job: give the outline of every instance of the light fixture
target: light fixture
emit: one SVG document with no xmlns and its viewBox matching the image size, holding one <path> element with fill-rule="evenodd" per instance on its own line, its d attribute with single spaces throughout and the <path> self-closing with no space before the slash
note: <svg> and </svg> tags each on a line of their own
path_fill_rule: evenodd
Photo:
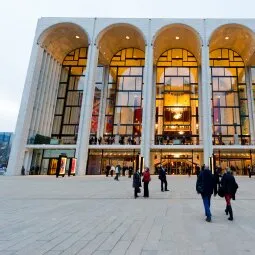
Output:
<svg viewBox="0 0 255 255">
<path fill-rule="evenodd" d="M 104 55 L 107 53 L 103 52 Z"/>
<path fill-rule="evenodd" d="M 229 36 L 227 36 L 226 35 L 225 40 L 228 40 L 229 38 Z"/>
<path fill-rule="evenodd" d="M 179 131 L 179 134 L 182 135 L 184 134 L 184 131 Z"/>
<path fill-rule="evenodd" d="M 181 118 L 182 117 L 182 113 L 175 113 L 173 116 L 173 118 L 177 120 Z"/>
<path fill-rule="evenodd" d="M 81 38 L 77 35 L 75 36 L 77 40 L 78 39 Z"/>
<path fill-rule="evenodd" d="M 181 38 L 178 36 L 176 36 L 175 39 L 178 40 Z"/>
<path fill-rule="evenodd" d="M 131 38 L 127 35 L 126 38 L 128 40 Z"/>
</svg>

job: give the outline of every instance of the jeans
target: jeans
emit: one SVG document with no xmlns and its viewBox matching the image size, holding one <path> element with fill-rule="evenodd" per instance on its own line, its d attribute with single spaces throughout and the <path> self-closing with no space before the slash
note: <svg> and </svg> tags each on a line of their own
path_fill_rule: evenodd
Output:
<svg viewBox="0 0 255 255">
<path fill-rule="evenodd" d="M 202 195 L 203 202 L 205 211 L 205 215 L 208 216 L 206 217 L 210 219 L 211 217 L 210 207 L 210 203 L 211 195 Z"/>
</svg>

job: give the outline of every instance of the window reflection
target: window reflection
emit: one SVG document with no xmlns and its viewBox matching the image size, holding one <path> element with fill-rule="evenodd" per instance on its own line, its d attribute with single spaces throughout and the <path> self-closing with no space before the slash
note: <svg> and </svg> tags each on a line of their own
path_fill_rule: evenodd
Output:
<svg viewBox="0 0 255 255">
<path fill-rule="evenodd" d="M 250 144 L 250 138 L 248 108 L 246 88 L 244 63 L 239 55 L 235 52 L 229 49 L 219 49 L 210 53 L 211 76 L 212 86 L 212 105 L 213 109 L 212 113 L 213 125 L 213 140 L 214 144 Z"/>
<path fill-rule="evenodd" d="M 119 51 L 111 60 L 108 84 L 108 92 L 106 110 L 106 115 L 104 135 L 106 142 L 108 142 L 110 138 L 113 144 L 117 140 L 124 139 L 126 143 L 130 139 L 134 139 L 138 138 L 134 143 L 140 143 L 142 116 L 142 99 L 143 79 L 144 57 L 144 53 L 140 50 L 132 48 Z"/>
<path fill-rule="evenodd" d="M 182 49 L 172 49 L 163 53 L 160 57 L 157 63 L 156 79 L 156 100 L 155 133 L 155 144 L 198 144 L 199 139 L 198 130 L 198 81 L 197 62 L 194 56 L 186 50 Z"/>
</svg>

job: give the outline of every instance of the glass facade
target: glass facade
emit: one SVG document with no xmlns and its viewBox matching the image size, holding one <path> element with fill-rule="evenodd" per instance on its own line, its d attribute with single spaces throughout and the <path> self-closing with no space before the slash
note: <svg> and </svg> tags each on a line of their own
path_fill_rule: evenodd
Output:
<svg viewBox="0 0 255 255">
<path fill-rule="evenodd" d="M 87 62 L 87 58 L 88 48 L 79 48 L 69 53 L 65 58 L 62 64 L 62 69 L 59 86 L 58 92 L 55 112 L 52 133 L 52 138 L 59 139 L 64 144 L 75 144 L 77 138 L 79 125 L 80 113 L 82 101 L 84 78 L 85 78 L 84 71 L 86 67 Z"/>
<path fill-rule="evenodd" d="M 163 53 L 158 60 L 156 74 L 156 105 L 155 128 L 155 144 L 199 144 L 198 124 L 198 67 L 196 59 L 191 53 L 184 49 L 172 49 Z"/>
<path fill-rule="evenodd" d="M 111 144 L 116 143 L 125 144 L 130 143 L 135 144 L 139 144 L 141 135 L 143 98 L 142 99 L 143 85 L 144 57 L 144 52 L 140 50 L 132 48 L 128 48 L 120 51 L 112 58 L 109 69 L 109 75 L 106 108 L 105 116 L 104 137 L 105 143 Z"/>
<path fill-rule="evenodd" d="M 212 110 L 213 132 L 213 144 L 227 145 L 236 144 L 250 144 L 249 116 L 248 111 L 247 91 L 246 84 L 244 63 L 241 57 L 235 52 L 229 49 L 218 49 L 210 53 L 211 78 L 212 90 Z"/>
<path fill-rule="evenodd" d="M 64 152 L 67 156 L 67 163 L 72 165 L 73 158 L 78 157 L 79 174 L 86 169 L 86 174 L 104 174 L 106 166 L 120 164 L 122 168 L 141 168 L 140 161 L 151 168 L 151 172 L 156 173 L 159 165 L 163 165 L 171 175 L 194 173 L 203 164 L 220 164 L 222 168 L 231 167 L 236 174 L 247 174 L 247 165 L 255 165 L 255 57 L 254 53 L 255 41 L 253 32 L 241 25 L 225 24 L 205 34 L 209 43 L 204 43 L 204 37 L 192 22 L 188 24 L 171 24 L 156 29 L 156 24 L 149 34 L 140 25 L 144 22 L 150 30 L 153 22 L 143 19 L 137 28 L 132 24 L 113 24 L 101 31 L 99 26 L 85 32 L 74 24 L 62 24 L 48 30 L 40 39 L 38 45 L 43 55 L 38 51 L 35 67 L 31 76 L 36 83 L 28 97 L 30 102 L 34 102 L 32 114 L 33 123 L 27 128 L 25 124 L 23 134 L 27 133 L 25 128 L 34 140 L 27 143 L 23 161 L 32 174 L 55 174 L 59 156 Z M 201 21 L 201 28 L 207 29 L 206 24 L 211 24 L 211 20 Z M 99 23 L 104 21 L 84 22 L 84 27 Z M 79 127 L 81 113 L 84 123 Z M 21 139 L 16 140 L 21 148 Z M 86 70 L 92 71 L 87 76 Z"/>
</svg>

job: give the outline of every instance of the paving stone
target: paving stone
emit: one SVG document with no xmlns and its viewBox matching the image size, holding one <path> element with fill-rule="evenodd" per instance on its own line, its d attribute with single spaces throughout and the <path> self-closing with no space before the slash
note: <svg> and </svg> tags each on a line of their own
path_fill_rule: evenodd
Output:
<svg viewBox="0 0 255 255">
<path fill-rule="evenodd" d="M 196 177 L 178 176 L 167 176 L 169 185 L 171 191 L 162 193 L 160 189 L 160 183 L 156 176 L 152 176 L 152 181 L 149 186 L 151 198 L 145 199 L 141 196 L 133 200 L 132 179 L 121 177 L 119 182 L 103 176 L 91 176 L 57 179 L 50 176 L 34 176 L 18 177 L 0 176 L 0 255 L 56 255 L 60 254 L 67 255 L 87 254 L 102 255 L 106 254 L 117 255 L 125 254 L 162 255 L 166 254 L 183 255 L 225 255 L 254 254 L 255 232 L 255 223 L 253 214 L 255 210 L 255 178 L 236 177 L 239 187 L 236 198 L 232 203 L 234 214 L 234 222 L 229 222 L 224 212 L 225 206 L 225 200 L 219 197 L 212 197 L 212 223 L 205 222 L 204 210 L 201 198 L 195 191 Z"/>
</svg>

